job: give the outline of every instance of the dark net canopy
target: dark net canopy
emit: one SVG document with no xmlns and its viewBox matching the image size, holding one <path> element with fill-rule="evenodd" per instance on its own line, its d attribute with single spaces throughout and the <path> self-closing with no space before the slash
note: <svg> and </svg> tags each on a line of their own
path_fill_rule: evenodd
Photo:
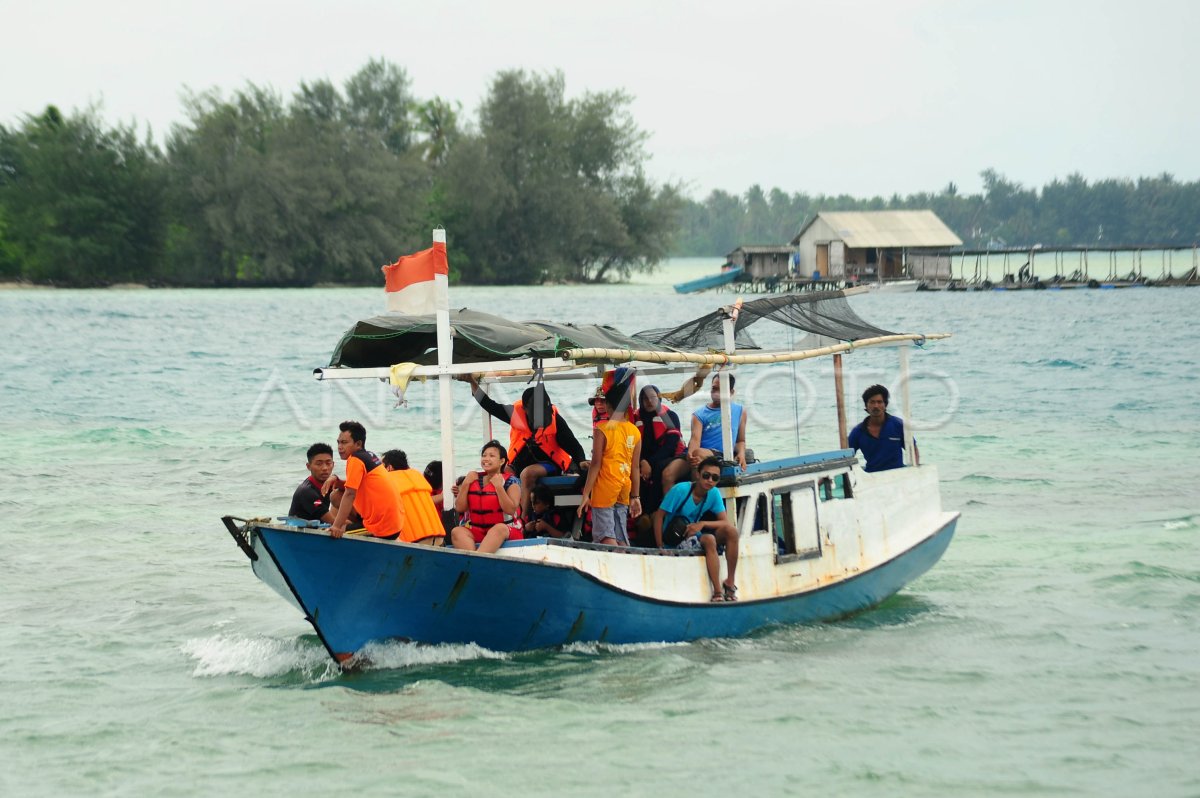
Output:
<svg viewBox="0 0 1200 798">
<path fill-rule="evenodd" d="M 565 350 L 580 347 L 652 349 L 648 341 L 633 338 L 605 325 L 579 325 L 538 321 L 516 322 L 494 315 L 468 309 L 450 310 L 450 321 L 453 332 L 453 362 L 468 363 L 534 357 L 552 357 Z M 330 367 L 360 368 L 385 367 L 404 362 L 432 365 L 437 364 L 437 342 L 435 316 L 388 314 L 360 321 L 343 335 L 331 356 Z"/>
<path fill-rule="evenodd" d="M 735 341 L 738 349 L 759 349 L 745 329 L 761 319 L 767 319 L 809 333 L 843 341 L 852 341 L 895 334 L 864 322 L 851 308 L 844 294 L 837 292 L 816 292 L 805 295 L 784 295 L 767 297 L 743 303 L 735 325 Z M 636 333 L 635 337 L 654 342 L 658 348 L 671 348 L 687 351 L 724 351 L 723 329 L 724 311 L 718 310 L 673 328 L 652 329 Z"/>
<path fill-rule="evenodd" d="M 478 311 L 462 309 L 450 311 L 454 363 L 468 363 L 534 357 L 553 357 L 574 348 L 595 348 L 700 352 L 723 351 L 723 310 L 714 312 L 674 328 L 643 331 L 631 336 L 604 325 L 580 325 L 542 321 L 516 322 Z M 329 367 L 358 368 L 385 367 L 404 362 L 432 365 L 437 363 L 436 323 L 433 315 L 416 316 L 388 314 L 360 321 L 343 335 L 332 355 Z M 820 292 L 804 296 L 790 295 L 767 297 L 742 304 L 736 324 L 736 342 L 738 349 L 759 349 L 744 329 L 763 318 L 814 334 L 845 341 L 893 334 L 866 323 L 851 310 L 842 292 Z"/>
</svg>

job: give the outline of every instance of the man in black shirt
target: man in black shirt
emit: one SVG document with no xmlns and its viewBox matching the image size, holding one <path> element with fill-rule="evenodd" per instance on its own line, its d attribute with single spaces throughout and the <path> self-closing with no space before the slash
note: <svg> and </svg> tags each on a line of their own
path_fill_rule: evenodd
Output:
<svg viewBox="0 0 1200 798">
<path fill-rule="evenodd" d="M 311 474 L 295 489 L 288 516 L 313 521 L 334 522 L 336 504 L 340 499 L 341 491 L 336 489 L 326 495 L 322 495 L 322 487 L 333 471 L 334 465 L 332 446 L 324 443 L 314 443 L 307 451 L 307 468 Z"/>
</svg>

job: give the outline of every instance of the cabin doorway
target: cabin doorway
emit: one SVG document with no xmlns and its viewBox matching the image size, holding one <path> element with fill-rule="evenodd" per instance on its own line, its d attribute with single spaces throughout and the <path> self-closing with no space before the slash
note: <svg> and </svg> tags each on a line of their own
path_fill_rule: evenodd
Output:
<svg viewBox="0 0 1200 798">
<path fill-rule="evenodd" d="M 829 243 L 816 244 L 815 257 L 815 270 L 819 272 L 823 277 L 829 276 Z"/>
<path fill-rule="evenodd" d="M 807 482 L 774 489 L 772 493 L 772 523 L 778 549 L 777 562 L 814 557 L 819 557 L 821 553 L 819 527 L 817 520 L 817 495 L 815 482 Z"/>
</svg>

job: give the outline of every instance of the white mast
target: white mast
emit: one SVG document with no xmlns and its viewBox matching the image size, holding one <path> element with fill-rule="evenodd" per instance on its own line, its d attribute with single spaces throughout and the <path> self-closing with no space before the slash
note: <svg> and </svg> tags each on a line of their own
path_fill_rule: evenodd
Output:
<svg viewBox="0 0 1200 798">
<path fill-rule="evenodd" d="M 734 460 L 734 445 L 736 441 L 736 430 L 731 430 L 732 421 L 730 377 L 729 372 L 723 368 L 718 374 L 721 403 L 722 445 L 722 459 L 727 460 Z M 731 308 L 726 310 L 726 315 L 723 321 L 723 330 L 725 350 L 727 355 L 732 355 L 735 351 L 735 324 L 741 304 L 740 298 Z"/>
<path fill-rule="evenodd" d="M 452 340 L 449 318 L 448 295 L 448 275 L 435 273 L 435 306 L 439 380 L 439 397 L 441 440 L 443 509 L 447 511 L 454 509 L 452 491 L 455 469 L 453 438 L 453 407 L 451 389 L 451 369 L 453 365 Z M 437 228 L 432 231 L 432 242 L 446 244 L 446 236 L 444 228 Z"/>
<path fill-rule="evenodd" d="M 913 430 L 911 414 L 911 378 L 909 366 L 909 347 L 903 344 L 899 347 L 900 375 L 900 380 L 903 391 L 902 402 L 904 437 L 904 444 L 907 460 L 906 465 L 912 466 L 917 464 L 914 455 Z"/>
</svg>

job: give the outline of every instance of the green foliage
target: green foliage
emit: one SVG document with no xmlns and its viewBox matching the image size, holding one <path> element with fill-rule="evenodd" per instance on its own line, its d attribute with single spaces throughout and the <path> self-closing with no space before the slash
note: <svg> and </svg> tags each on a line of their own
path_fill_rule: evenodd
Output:
<svg viewBox="0 0 1200 798">
<path fill-rule="evenodd" d="M 416 99 L 402 67 L 373 58 L 339 88 L 327 80 L 303 82 L 290 98 L 253 83 L 227 97 L 213 90 L 185 98 L 186 121 L 173 130 L 164 153 L 129 126 L 104 127 L 95 108 L 67 116 L 52 106 L 10 128 L 0 125 L 0 279 L 89 287 L 127 281 L 183 285 L 310 285 L 321 282 L 380 285 L 379 265 L 429 245 L 429 230 L 440 225 L 448 230 L 452 281 L 532 285 L 549 280 L 600 281 L 650 269 L 668 254 L 726 254 L 740 244 L 788 242 L 819 210 L 932 209 L 969 244 L 1191 244 L 1200 239 L 1200 183 L 1180 183 L 1169 175 L 1090 183 L 1076 173 L 1034 191 L 986 169 L 981 193 L 965 196 L 952 181 L 939 192 L 864 198 L 793 193 L 753 186 L 740 196 L 717 190 L 701 201 L 684 200 L 676 185 L 656 185 L 644 174 L 646 136 L 630 116 L 630 96 L 619 90 L 568 96 L 563 75 L 506 71 L 493 78 L 475 120 L 463 120 L 461 104 L 439 97 Z"/>
<path fill-rule="evenodd" d="M 626 276 L 635 270 L 650 268 L 667 253 L 680 204 L 675 187 L 654 188 L 642 173 L 644 137 L 628 114 L 629 97 L 622 92 L 587 93 L 574 101 L 567 98 L 562 74 L 541 76 L 511 71 L 497 75 L 480 110 L 478 131 L 461 137 L 451 150 L 440 173 L 454 253 L 464 253 L 470 266 L 463 277 L 474 282 L 530 284 L 550 279 L 601 280 L 612 274 Z"/>
<path fill-rule="evenodd" d="M 845 211 L 931 209 L 970 247 L 992 245 L 1159 245 L 1188 246 L 1200 239 L 1200 182 L 1181 184 L 1168 174 L 1137 180 L 1102 180 L 1090 185 L 1078 173 L 1049 183 L 1039 192 L 1014 183 L 990 168 L 982 172 L 983 192 L 964 196 L 952 181 L 938 194 L 918 193 L 890 199 L 816 196 L 799 193 L 789 195 L 775 188 L 765 197 L 760 187 L 754 185 L 741 197 L 715 190 L 703 202 L 685 200 L 680 241 L 674 255 L 725 255 L 741 244 L 776 244 L 790 241 L 804 223 L 821 211 Z"/>
<path fill-rule="evenodd" d="M 162 203 L 165 179 L 159 152 L 150 141 L 139 141 L 132 126 L 103 129 L 93 108 L 68 118 L 51 105 L 39 117 L 27 116 L 19 129 L 0 128 L 0 274 L 40 282 L 67 285 L 100 285 L 125 281 L 155 282 L 162 258 L 164 229 Z"/>
<path fill-rule="evenodd" d="M 288 106 L 275 93 L 252 85 L 227 101 L 213 93 L 188 98 L 189 124 L 176 129 L 169 145 L 172 207 L 177 224 L 169 238 L 175 280 L 181 283 L 224 285 L 268 284 L 310 285 L 320 281 L 378 284 L 380 266 L 403 252 L 419 248 L 429 233 L 418 228 L 429 174 L 419 155 L 398 147 L 405 127 L 387 114 L 401 84 L 394 80 L 378 91 L 381 78 L 398 72 L 369 66 L 347 82 L 347 98 L 326 82 L 302 85 Z"/>
</svg>

